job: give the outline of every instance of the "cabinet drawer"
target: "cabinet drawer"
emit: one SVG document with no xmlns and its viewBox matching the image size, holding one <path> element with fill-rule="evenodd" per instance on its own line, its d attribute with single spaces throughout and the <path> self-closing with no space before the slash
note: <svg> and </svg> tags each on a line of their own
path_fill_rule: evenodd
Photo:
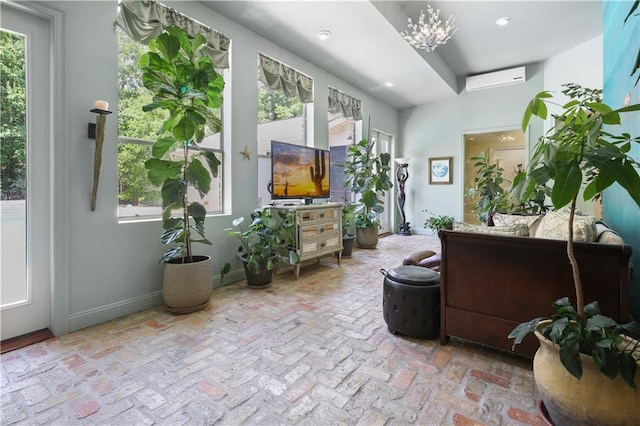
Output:
<svg viewBox="0 0 640 426">
<path fill-rule="evenodd" d="M 323 209 L 300 211 L 298 213 L 299 217 L 299 221 L 301 224 L 332 219 L 338 218 L 340 215 L 340 208 L 325 208 Z"/>
<path fill-rule="evenodd" d="M 338 235 L 334 235 L 326 238 L 321 238 L 311 241 L 301 242 L 300 249 L 300 256 L 307 256 L 313 254 L 317 252 L 320 253 L 332 249 L 338 249 L 341 243 L 341 239 Z"/>
<path fill-rule="evenodd" d="M 339 230 L 339 224 L 334 222 L 332 223 L 324 223 L 304 225 L 300 227 L 300 241 L 321 236 L 336 232 Z"/>
</svg>

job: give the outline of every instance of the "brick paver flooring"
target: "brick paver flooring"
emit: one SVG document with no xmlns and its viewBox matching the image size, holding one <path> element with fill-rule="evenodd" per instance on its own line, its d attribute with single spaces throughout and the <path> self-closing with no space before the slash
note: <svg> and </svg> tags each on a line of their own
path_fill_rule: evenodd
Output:
<svg viewBox="0 0 640 426">
<path fill-rule="evenodd" d="M 281 269 L 270 289 L 250 290 L 243 281 L 214 290 L 210 307 L 196 314 L 175 316 L 158 307 L 1 355 L 1 424 L 103 424 L 120 425 L 279 424 L 328 425 L 349 424 L 372 425 L 420 424 L 425 425 L 501 425 L 542 424 L 534 405 L 534 385 L 529 361 L 452 339 L 448 346 L 440 346 L 439 341 L 404 338 L 389 333 L 382 317 L 382 276 L 378 269 L 395 267 L 412 250 L 440 247 L 437 238 L 426 236 L 399 237 L 394 235 L 381 239 L 377 250 L 357 250 L 339 266 L 330 257 L 303 265 L 300 280 L 294 280 L 292 270 Z"/>
</svg>

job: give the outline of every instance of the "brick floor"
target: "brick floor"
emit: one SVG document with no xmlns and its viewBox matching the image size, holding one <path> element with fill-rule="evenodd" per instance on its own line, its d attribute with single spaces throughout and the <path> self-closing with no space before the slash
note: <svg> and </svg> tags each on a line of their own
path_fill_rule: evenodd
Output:
<svg viewBox="0 0 640 426">
<path fill-rule="evenodd" d="M 332 257 L 303 265 L 300 280 L 294 280 L 292 271 L 281 268 L 271 287 L 260 291 L 248 289 L 244 281 L 214 290 L 209 308 L 194 314 L 175 316 L 158 307 L 1 355 L 1 424 L 12 424 L 168 424 L 331 424 L 392 425 L 396 424 L 445 425 L 542 425 L 535 409 L 533 380 L 529 361 L 454 339 L 445 347 L 437 341 L 406 338 L 389 333 L 382 317 L 382 279 L 379 269 L 397 266 L 408 252 L 419 249 L 438 249 L 439 241 L 433 237 L 416 235 L 409 237 L 390 236 L 381 239 L 377 250 L 357 250 L 338 267 Z"/>
</svg>

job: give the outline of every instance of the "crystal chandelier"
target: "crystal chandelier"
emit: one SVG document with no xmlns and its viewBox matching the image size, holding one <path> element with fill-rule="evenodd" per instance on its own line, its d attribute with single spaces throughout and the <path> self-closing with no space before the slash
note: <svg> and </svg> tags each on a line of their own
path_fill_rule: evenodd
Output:
<svg viewBox="0 0 640 426">
<path fill-rule="evenodd" d="M 430 4 L 427 4 L 427 8 L 428 20 L 422 9 L 417 24 L 413 24 L 411 18 L 408 18 L 408 25 L 409 31 L 400 33 L 404 39 L 413 47 L 419 49 L 423 49 L 428 52 L 433 51 L 438 45 L 445 44 L 453 35 L 457 31 L 457 27 L 454 27 L 455 17 L 451 15 L 444 24 L 439 18 L 440 9 L 434 11 Z"/>
</svg>

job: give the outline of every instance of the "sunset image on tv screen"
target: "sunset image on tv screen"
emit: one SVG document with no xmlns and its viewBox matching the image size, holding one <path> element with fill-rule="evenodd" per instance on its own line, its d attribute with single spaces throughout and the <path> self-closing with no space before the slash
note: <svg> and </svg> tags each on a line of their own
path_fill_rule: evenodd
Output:
<svg viewBox="0 0 640 426">
<path fill-rule="evenodd" d="M 272 142 L 272 197 L 277 198 L 330 198 L 330 189 L 329 152 L 308 147 Z"/>
</svg>

